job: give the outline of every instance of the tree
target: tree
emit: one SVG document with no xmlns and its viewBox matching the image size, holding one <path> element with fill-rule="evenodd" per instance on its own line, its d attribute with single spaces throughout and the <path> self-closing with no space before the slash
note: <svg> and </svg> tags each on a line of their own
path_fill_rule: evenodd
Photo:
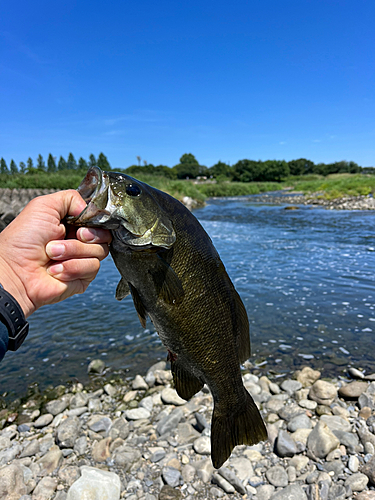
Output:
<svg viewBox="0 0 375 500">
<path fill-rule="evenodd" d="M 40 171 L 44 171 L 46 170 L 46 166 L 43 158 L 41 154 L 39 154 L 37 158 L 37 170 Z"/>
<path fill-rule="evenodd" d="M 95 156 L 92 154 L 90 154 L 89 158 L 89 162 L 88 164 L 90 168 L 93 167 L 97 166 L 97 162 Z"/>
<path fill-rule="evenodd" d="M 80 157 L 78 161 L 78 169 L 83 170 L 87 170 L 88 168 L 88 164 L 86 160 L 81 157 Z"/>
<path fill-rule="evenodd" d="M 55 157 L 53 157 L 51 153 L 50 153 L 48 157 L 47 164 L 47 172 L 52 173 L 57 171 L 56 161 Z"/>
<path fill-rule="evenodd" d="M 77 163 L 75 159 L 73 154 L 71 153 L 69 153 L 66 168 L 69 170 L 77 170 Z"/>
<path fill-rule="evenodd" d="M 27 172 L 29 173 L 33 172 L 34 168 L 33 161 L 31 157 L 29 157 L 27 161 Z"/>
<path fill-rule="evenodd" d="M 21 161 L 19 165 L 19 170 L 21 174 L 25 174 L 26 172 L 26 165 L 25 163 Z"/>
<path fill-rule="evenodd" d="M 0 173 L 3 174 L 8 174 L 9 172 L 9 171 L 8 167 L 4 158 L 1 158 L 0 163 Z"/>
<path fill-rule="evenodd" d="M 141 157 L 140 156 L 136 156 L 138 163 L 139 167 L 141 163 Z"/>
<path fill-rule="evenodd" d="M 289 161 L 288 164 L 290 171 L 290 175 L 297 176 L 303 175 L 310 174 L 313 172 L 314 168 L 314 163 L 311 161 L 304 158 L 300 158 L 300 159 Z"/>
<path fill-rule="evenodd" d="M 208 169 L 209 171 L 209 175 L 211 175 L 215 178 L 219 177 L 220 176 L 230 177 L 231 167 L 227 164 L 223 162 L 220 161 Z"/>
<path fill-rule="evenodd" d="M 260 175 L 261 165 L 260 167 L 261 162 L 256 162 L 258 161 L 244 159 L 239 161 L 233 166 L 232 171 L 234 181 L 245 182 L 250 182 L 258 180 Z"/>
<path fill-rule="evenodd" d="M 60 156 L 58 164 L 58 171 L 62 171 L 67 169 L 67 164 L 65 159 L 61 156 Z"/>
<path fill-rule="evenodd" d="M 98 157 L 97 165 L 100 169 L 105 170 L 109 170 L 111 169 L 110 165 L 106 156 L 101 152 Z"/>
<path fill-rule="evenodd" d="M 178 179 L 184 179 L 195 178 L 200 175 L 204 175 L 204 170 L 208 167 L 200 166 L 194 155 L 190 153 L 182 155 L 180 159 L 180 163 L 174 166 L 173 168 L 176 172 Z"/>
<path fill-rule="evenodd" d="M 18 172 L 17 166 L 13 159 L 12 159 L 10 163 L 10 173 L 13 174 L 17 174 Z"/>
</svg>

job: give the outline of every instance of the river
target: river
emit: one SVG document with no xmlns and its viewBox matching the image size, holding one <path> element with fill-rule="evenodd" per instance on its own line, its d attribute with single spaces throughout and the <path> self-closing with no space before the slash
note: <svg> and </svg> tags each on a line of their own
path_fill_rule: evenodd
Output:
<svg viewBox="0 0 375 500">
<path fill-rule="evenodd" d="M 325 376 L 339 375 L 351 365 L 371 372 L 375 372 L 375 214 L 371 211 L 337 211 L 302 205 L 296 210 L 286 210 L 284 205 L 260 204 L 254 196 L 208 200 L 208 205 L 194 212 L 212 239 L 246 307 L 251 325 L 252 362 L 259 366 L 260 373 L 282 375 L 305 365 L 322 370 Z M 30 334 L 21 349 L 15 353 L 8 352 L 0 366 L 0 395 L 5 392 L 15 395 L 23 395 L 28 385 L 36 382 L 43 388 L 73 380 L 87 381 L 87 367 L 91 359 L 102 358 L 113 371 L 126 370 L 129 375 L 144 373 L 153 362 L 166 358 L 166 352 L 149 320 L 146 331 L 141 327 L 130 296 L 118 303 L 114 297 L 119 275 L 112 261 L 109 257 L 103 263 L 97 278 L 83 295 L 73 297 L 62 303 L 41 308 L 30 319 Z"/>
</svg>

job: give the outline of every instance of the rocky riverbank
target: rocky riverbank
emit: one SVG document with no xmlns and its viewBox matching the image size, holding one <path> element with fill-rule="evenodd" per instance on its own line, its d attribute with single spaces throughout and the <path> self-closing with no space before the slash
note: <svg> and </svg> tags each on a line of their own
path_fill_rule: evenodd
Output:
<svg viewBox="0 0 375 500">
<path fill-rule="evenodd" d="M 359 500 L 375 500 L 375 387 L 374 376 L 365 377 L 362 372 L 350 368 L 350 375 L 358 379 L 323 380 L 320 373 L 307 367 L 281 382 L 263 376 L 259 378 L 251 373 L 251 364 L 247 362 L 243 376 L 245 385 L 259 406 L 268 428 L 269 441 L 251 447 L 238 446 L 220 470 L 213 469 L 210 457 L 210 423 L 212 411 L 212 399 L 208 390 L 204 389 L 187 402 L 178 397 L 171 385 L 171 374 L 163 361 L 152 366 L 144 377 L 138 375 L 133 379 L 109 379 L 101 375 L 105 364 L 101 361 L 93 361 L 89 366 L 93 384 L 85 388 L 79 382 L 70 387 L 59 386 L 43 394 L 31 389 L 26 401 L 14 401 L 0 411 L 0 500 L 116 500 L 123 498 L 131 500 L 203 499 L 222 498 L 264 500 L 343 500 L 350 497 Z"/>
<path fill-rule="evenodd" d="M 311 205 L 320 206 L 332 210 L 375 210 L 375 199 L 371 196 L 347 196 L 340 198 L 330 200 L 323 197 L 322 193 L 318 193 L 313 195 L 295 194 L 278 196 L 271 194 L 266 194 L 255 197 L 258 202 L 285 205 L 287 209 L 293 209 L 297 208 L 297 205 Z"/>
</svg>

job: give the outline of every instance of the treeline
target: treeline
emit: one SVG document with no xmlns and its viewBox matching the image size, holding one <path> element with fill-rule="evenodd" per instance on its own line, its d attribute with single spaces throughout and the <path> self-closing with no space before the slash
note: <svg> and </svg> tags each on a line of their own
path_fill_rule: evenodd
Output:
<svg viewBox="0 0 375 500">
<path fill-rule="evenodd" d="M 31 174 L 43 172 L 54 173 L 62 171 L 73 171 L 86 170 L 93 166 L 97 166 L 104 170 L 110 170 L 111 167 L 106 156 L 102 153 L 99 154 L 97 159 L 93 154 L 90 155 L 88 161 L 81 157 L 77 161 L 72 153 L 69 153 L 67 160 L 62 156 L 60 156 L 59 160 L 50 153 L 46 162 L 41 154 L 38 155 L 35 165 L 31 157 L 28 158 L 26 162 L 21 161 L 18 166 L 13 159 L 10 161 L 9 168 L 4 158 L 0 158 L 0 174 Z"/>
<path fill-rule="evenodd" d="M 287 162 L 283 160 L 275 160 L 259 161 L 244 159 L 232 165 L 219 161 L 215 165 L 208 167 L 200 164 L 192 153 L 183 154 L 178 164 L 172 167 L 161 165 L 156 166 L 145 161 L 141 164 L 141 157 L 137 157 L 138 165 L 133 165 L 127 168 L 119 170 L 136 177 L 140 175 L 151 175 L 163 177 L 170 179 L 215 179 L 219 181 L 252 182 L 279 182 L 291 176 L 303 176 L 313 174 L 325 176 L 337 173 L 370 173 L 371 168 L 363 168 L 354 162 L 343 161 L 325 164 L 321 163 L 316 164 L 309 160 L 303 158 Z M 0 174 L 30 174 L 42 172 L 53 173 L 64 171 L 85 171 L 90 167 L 97 166 L 104 170 L 111 170 L 111 166 L 106 156 L 101 152 L 96 159 L 92 153 L 87 161 L 81 157 L 77 161 L 71 152 L 66 159 L 60 156 L 59 160 L 50 153 L 46 162 L 40 154 L 34 163 L 32 158 L 28 158 L 25 164 L 22 160 L 18 165 L 11 159 L 9 167 L 3 157 L 0 161 Z"/>
</svg>

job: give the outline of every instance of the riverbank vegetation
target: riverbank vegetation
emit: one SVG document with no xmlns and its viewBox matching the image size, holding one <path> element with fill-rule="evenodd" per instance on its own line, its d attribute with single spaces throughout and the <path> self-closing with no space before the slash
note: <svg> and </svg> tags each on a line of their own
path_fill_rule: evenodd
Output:
<svg viewBox="0 0 375 500">
<path fill-rule="evenodd" d="M 209 168 L 200 164 L 192 153 L 182 155 L 177 165 L 170 167 L 163 165 L 154 166 L 145 161 L 141 164 L 141 158 L 137 156 L 138 164 L 122 169 L 115 169 L 139 179 L 180 199 L 186 195 L 202 203 L 206 197 L 249 195 L 288 188 L 297 191 L 332 199 L 348 195 L 353 196 L 375 194 L 375 168 L 371 167 L 363 168 L 354 162 L 341 161 L 328 164 L 321 163 L 317 164 L 307 159 L 298 159 L 287 162 L 283 160 L 254 161 L 245 159 L 239 161 L 232 166 L 220 161 Z M 0 161 L 0 188 L 37 188 L 60 189 L 77 188 L 89 167 L 97 166 L 104 170 L 113 170 L 106 156 L 102 152 L 96 158 L 92 153 L 87 160 L 81 157 L 77 161 L 71 152 L 65 160 L 61 155 L 59 160 L 50 153 L 46 163 L 40 154 L 35 162 L 30 158 L 18 165 L 11 159 L 9 166 L 3 157 Z"/>
</svg>

